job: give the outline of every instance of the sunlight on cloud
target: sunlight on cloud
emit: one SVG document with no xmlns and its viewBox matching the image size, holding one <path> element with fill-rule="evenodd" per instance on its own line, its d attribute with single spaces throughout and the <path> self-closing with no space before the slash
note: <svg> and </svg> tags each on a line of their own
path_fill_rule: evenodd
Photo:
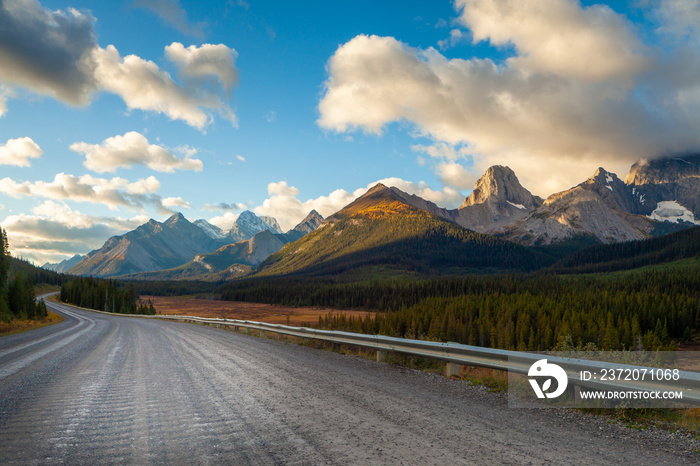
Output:
<svg viewBox="0 0 700 466">
<path fill-rule="evenodd" d="M 177 170 L 185 170 L 200 171 L 204 168 L 202 161 L 191 157 L 197 151 L 187 148 L 185 159 L 180 159 L 162 146 L 149 143 L 146 137 L 139 133 L 131 131 L 122 136 L 115 136 L 107 139 L 101 144 L 89 144 L 85 142 L 77 142 L 71 145 L 70 149 L 75 152 L 84 154 L 86 158 L 83 166 L 98 173 L 114 172 L 119 168 L 129 168 L 134 165 L 144 165 L 156 171 L 171 173 Z"/>
<path fill-rule="evenodd" d="M 467 169 L 461 164 L 453 162 L 440 162 L 437 166 L 436 171 L 441 181 L 444 185 L 467 190 L 472 189 L 478 178 L 477 174 Z"/>
<path fill-rule="evenodd" d="M 31 214 L 22 214 L 9 216 L 3 221 L 3 226 L 7 231 L 13 255 L 21 256 L 35 261 L 40 264 L 49 261 L 58 262 L 68 258 L 77 253 L 83 254 L 100 247 L 106 238 L 132 230 L 149 219 L 145 216 L 141 215 L 127 219 L 116 217 L 99 217 L 87 215 L 72 209 L 64 202 L 46 201 L 33 209 Z"/>
<path fill-rule="evenodd" d="M 163 206 L 160 196 L 154 194 L 160 187 L 159 181 L 153 176 L 133 182 L 120 178 L 107 179 L 94 177 L 90 175 L 83 175 L 79 177 L 58 173 L 52 182 L 37 181 L 33 182 L 26 181 L 19 183 L 7 177 L 0 180 L 0 192 L 16 198 L 20 198 L 28 196 L 56 200 L 68 200 L 98 204 L 102 204 L 113 210 L 123 207 L 131 209 L 143 209 L 148 205 L 154 206 L 161 213 L 171 212 Z"/>
<path fill-rule="evenodd" d="M 200 48 L 193 45 L 186 48 L 180 43 L 175 42 L 165 48 L 166 56 L 170 61 L 179 65 L 180 69 L 179 73 L 184 79 L 197 81 L 216 78 L 227 94 L 231 92 L 234 85 L 238 84 L 239 76 L 234 63 L 238 55 L 236 51 L 222 44 L 203 44 Z"/>
<path fill-rule="evenodd" d="M 207 220 L 210 223 L 220 228 L 225 231 L 230 230 L 234 224 L 240 213 L 226 212 L 220 216 L 213 217 Z"/>
<path fill-rule="evenodd" d="M 633 35 L 631 23 L 605 5 L 594 5 L 583 9 L 578 2 L 567 0 L 538 0 L 534 2 L 505 2 L 501 0 L 455 0 L 455 7 L 461 11 L 460 21 L 471 30 L 475 42 L 487 41 L 496 46 L 514 45 L 519 55 L 508 60 L 508 66 L 525 72 L 548 73 L 562 77 L 586 80 L 620 80 L 627 85 L 648 63 L 644 47 L 639 39 Z"/>
<path fill-rule="evenodd" d="M 222 44 L 185 47 L 178 42 L 166 47 L 166 56 L 177 65 L 184 84 L 177 83 L 171 76 L 152 61 L 133 55 L 122 56 L 113 44 L 102 49 L 97 43 L 94 31 L 95 19 L 88 13 L 83 13 L 74 9 L 53 11 L 44 8 L 35 0 L 7 0 L 0 3 L 0 22 L 3 26 L 3 33 L 0 37 L 0 81 L 11 89 L 15 86 L 27 89 L 37 94 L 49 96 L 72 105 L 87 105 L 96 92 L 106 91 L 119 95 L 129 108 L 161 113 L 173 120 L 181 120 L 194 127 L 202 129 L 213 120 L 212 111 L 236 125 L 236 116 L 225 100 L 229 98 L 232 87 L 238 83 L 238 72 L 235 67 L 236 51 Z M 5 113 L 8 93 L 3 92 L 0 98 L 0 116 Z M 218 82 L 218 86 L 211 86 L 211 80 Z"/>
<path fill-rule="evenodd" d="M 226 106 L 214 95 L 205 93 L 201 95 L 190 95 L 154 63 L 134 55 L 122 57 L 114 46 L 111 45 L 104 49 L 98 47 L 93 50 L 93 58 L 96 65 L 95 78 L 102 88 L 123 98 L 129 109 L 135 109 L 155 111 L 166 115 L 173 120 L 182 120 L 191 126 L 201 129 L 210 122 L 211 117 L 201 108 L 222 109 Z"/>
<path fill-rule="evenodd" d="M 10 165 L 22 167 L 29 167 L 31 164 L 29 159 L 38 158 L 43 154 L 43 150 L 29 137 L 21 137 L 23 138 L 9 139 L 4 145 L 0 145 L 0 165 Z"/>
<path fill-rule="evenodd" d="M 183 208 L 190 209 L 191 207 L 190 203 L 186 201 L 180 197 L 168 197 L 161 200 L 164 207 L 172 209 L 175 208 Z"/>
<path fill-rule="evenodd" d="M 380 136 L 389 123 L 407 121 L 414 125 L 413 135 L 435 140 L 434 147 L 415 145 L 414 150 L 425 153 L 438 160 L 455 161 L 461 158 L 473 163 L 475 170 L 507 162 L 527 187 L 544 196 L 574 186 L 601 166 L 624 173 L 631 163 L 643 157 L 654 157 L 671 152 L 693 150 L 700 147 L 700 88 L 697 84 L 700 60 L 697 43 L 678 43 L 675 50 L 645 47 L 633 23 L 605 6 L 584 7 L 572 0 L 544 0 L 536 2 L 510 2 L 491 0 L 458 0 L 455 5 L 463 25 L 468 27 L 475 41 L 487 41 L 495 47 L 513 46 L 516 54 L 500 65 L 487 58 L 449 59 L 433 48 L 417 49 L 392 37 L 359 35 L 339 47 L 327 63 L 328 78 L 318 106 L 320 116 L 317 123 L 323 128 L 338 132 L 362 131 Z M 438 164 L 435 168 L 442 180 L 454 187 L 464 187 L 457 165 Z M 439 154 L 442 148 L 461 145 L 460 154 Z M 694 8 L 696 2 L 678 2 Z"/>
</svg>

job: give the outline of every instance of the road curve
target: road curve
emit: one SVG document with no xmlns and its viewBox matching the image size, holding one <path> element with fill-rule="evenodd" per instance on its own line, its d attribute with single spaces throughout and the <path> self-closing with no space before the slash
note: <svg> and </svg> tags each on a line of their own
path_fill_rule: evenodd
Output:
<svg viewBox="0 0 700 466">
<path fill-rule="evenodd" d="M 362 359 L 202 326 L 97 314 L 50 302 L 49 306 L 67 317 L 61 324 L 0 339 L 0 464 L 444 464 L 700 464 L 699 444 L 689 438 L 658 431 L 639 431 L 570 411 L 508 409 L 505 395 L 444 378 Z"/>
</svg>

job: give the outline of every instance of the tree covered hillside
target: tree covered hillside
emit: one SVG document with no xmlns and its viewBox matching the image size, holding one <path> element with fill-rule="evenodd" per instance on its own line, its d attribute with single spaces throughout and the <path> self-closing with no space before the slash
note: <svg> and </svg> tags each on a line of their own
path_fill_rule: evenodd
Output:
<svg viewBox="0 0 700 466">
<path fill-rule="evenodd" d="M 9 247 L 5 230 L 0 227 L 0 321 L 7 322 L 17 319 L 36 319 L 46 317 L 47 311 L 45 303 L 41 301 L 37 303 L 35 299 L 34 286 L 31 274 L 21 273 L 22 261 L 14 261 L 9 253 Z"/>
<path fill-rule="evenodd" d="M 549 264 L 551 260 L 548 256 L 537 251 L 486 235 L 470 231 L 427 212 L 386 196 L 363 203 L 353 204 L 336 215 L 314 232 L 293 243 L 289 244 L 263 262 L 258 269 L 257 276 L 301 275 L 310 276 L 349 275 L 371 274 L 373 270 L 382 269 L 424 275 L 480 273 L 533 270 Z"/>
</svg>

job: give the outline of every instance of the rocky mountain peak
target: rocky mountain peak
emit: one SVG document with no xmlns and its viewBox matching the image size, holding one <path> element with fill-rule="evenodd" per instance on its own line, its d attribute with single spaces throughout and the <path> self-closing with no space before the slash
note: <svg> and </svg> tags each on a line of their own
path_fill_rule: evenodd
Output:
<svg viewBox="0 0 700 466">
<path fill-rule="evenodd" d="M 465 200 L 459 209 L 471 206 L 488 203 L 492 204 L 496 207 L 504 208 L 508 204 L 519 206 L 528 210 L 533 209 L 542 203 L 542 199 L 533 195 L 521 185 L 513 170 L 506 166 L 500 166 L 496 165 L 489 168 L 485 173 L 477 182 L 472 192 Z"/>
<path fill-rule="evenodd" d="M 264 230 L 270 230 L 274 233 L 280 233 L 282 232 L 275 218 L 263 216 L 259 217 L 253 212 L 246 210 L 239 215 L 228 234 L 233 240 L 238 241 L 247 240 L 251 238 L 257 233 Z"/>
<path fill-rule="evenodd" d="M 259 216 L 260 220 L 264 223 L 269 226 L 272 231 L 276 233 L 283 233 L 282 229 L 277 221 L 274 217 L 268 216 Z"/>
<path fill-rule="evenodd" d="M 389 189 L 387 186 L 381 183 L 377 183 L 364 194 L 367 195 L 372 194 L 374 193 Z"/>
<path fill-rule="evenodd" d="M 664 209 L 662 203 L 674 201 L 679 207 L 687 210 L 694 215 L 694 219 L 700 218 L 700 175 L 700 155 L 684 155 L 679 156 L 639 161 L 632 166 L 629 173 L 625 179 L 625 183 L 630 187 L 638 203 L 638 213 L 658 219 L 659 214 L 654 215 L 655 209 Z"/>
<path fill-rule="evenodd" d="M 628 174 L 625 179 L 625 183 L 629 185 L 641 186 L 651 184 L 659 184 L 676 183 L 680 180 L 686 178 L 696 178 L 700 177 L 700 155 L 687 155 L 682 156 L 659 158 L 651 160 L 643 159 L 633 164 Z"/>
<path fill-rule="evenodd" d="M 414 208 L 424 210 L 439 217 L 452 221 L 454 220 L 454 216 L 452 212 L 444 208 L 439 207 L 434 203 L 421 198 L 415 195 L 407 193 L 395 187 L 388 187 L 381 183 L 377 184 L 340 211 L 327 218 L 327 220 L 334 221 L 346 216 L 350 216 L 363 209 L 385 202 L 399 202 Z"/>
<path fill-rule="evenodd" d="M 258 218 L 256 214 L 251 211 L 247 210 L 242 212 L 241 213 L 238 218 L 237 217 L 236 223 L 241 222 L 250 222 L 254 221 Z"/>
<path fill-rule="evenodd" d="M 609 190 L 614 190 L 615 185 L 624 185 L 624 183 L 620 180 L 616 174 L 608 171 L 601 167 L 599 167 L 596 171 L 592 177 L 582 184 L 590 184 L 588 185 L 596 184 L 600 186 Z M 609 186 L 609 188 L 605 187 Z"/>
<path fill-rule="evenodd" d="M 221 239 L 226 237 L 226 234 L 218 227 L 214 225 L 203 219 L 199 219 L 193 223 L 200 228 L 209 236 L 214 239 Z"/>
<path fill-rule="evenodd" d="M 305 233 L 309 233 L 315 230 L 320 226 L 324 219 L 316 210 L 312 210 L 293 230 Z"/>
<path fill-rule="evenodd" d="M 169 226 L 173 225 L 176 223 L 183 221 L 187 221 L 183 214 L 178 212 L 179 213 L 175 213 L 164 222 L 163 223 L 164 225 Z"/>
</svg>

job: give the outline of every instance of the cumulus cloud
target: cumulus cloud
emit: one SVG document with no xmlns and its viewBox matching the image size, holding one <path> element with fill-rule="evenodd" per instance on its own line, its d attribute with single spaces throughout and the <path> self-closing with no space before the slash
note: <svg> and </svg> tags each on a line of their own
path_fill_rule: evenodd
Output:
<svg viewBox="0 0 700 466">
<path fill-rule="evenodd" d="M 148 217 L 141 215 L 130 218 L 91 216 L 72 209 L 64 202 L 46 201 L 32 209 L 31 214 L 9 215 L 3 222 L 3 226 L 7 231 L 12 254 L 33 260 L 40 265 L 48 261 L 59 262 L 76 254 L 84 254 L 101 246 L 106 238 L 129 231 L 146 222 Z"/>
<path fill-rule="evenodd" d="M 166 48 L 166 56 L 173 61 L 183 82 L 179 83 L 153 62 L 134 55 L 122 56 L 113 44 L 103 48 L 97 44 L 94 31 L 95 19 L 89 14 L 74 9 L 53 11 L 43 8 L 36 0 L 6 0 L 0 3 L 0 50 L 0 82 L 10 88 L 23 88 L 40 95 L 49 96 L 72 105 L 87 105 L 96 92 L 105 91 L 119 95 L 129 108 L 160 113 L 174 120 L 181 120 L 194 127 L 201 129 L 212 120 L 214 112 L 236 124 L 236 115 L 226 102 L 234 85 L 239 81 L 235 65 L 236 51 L 222 44 L 185 47 L 176 42 Z M 7 92 L 0 94 L 0 116 L 6 111 Z"/>
<path fill-rule="evenodd" d="M 492 46 L 511 46 L 515 54 L 500 64 L 484 58 L 449 59 L 434 49 L 418 49 L 390 37 L 360 35 L 340 46 L 327 63 L 328 78 L 319 105 L 319 126 L 337 132 L 363 131 L 380 135 L 391 122 L 406 121 L 414 125 L 413 135 L 428 137 L 437 143 L 434 149 L 418 150 L 432 156 L 440 144 L 468 148 L 467 160 L 477 169 L 508 162 L 531 191 L 544 195 L 573 186 L 601 165 L 622 175 L 633 161 L 676 151 L 700 149 L 700 85 L 696 79 L 700 71 L 700 51 L 684 42 L 670 50 L 644 46 L 636 25 L 606 6 L 583 7 L 574 0 L 545 0 L 534 2 L 483 0 L 457 0 L 455 4 L 461 24 L 470 31 L 474 41 L 488 41 Z M 458 167 L 437 164 L 447 182 Z M 440 156 L 445 162 L 457 160 L 458 156 Z"/>
<path fill-rule="evenodd" d="M 77 176 L 60 173 L 55 176 L 54 180 L 49 182 L 40 181 L 32 182 L 28 181 L 17 182 L 8 177 L 0 179 L 0 192 L 16 198 L 33 197 L 57 200 L 69 200 L 79 202 L 84 202 L 104 205 L 113 210 L 123 207 L 131 209 L 143 209 L 149 205 L 155 207 L 161 213 L 167 213 L 172 212 L 164 206 L 160 197 L 156 193 L 160 187 L 159 181 L 153 176 L 133 182 L 117 177 L 109 179 L 95 177 L 88 175 Z"/>
<path fill-rule="evenodd" d="M 191 207 L 190 203 L 186 201 L 180 197 L 167 197 L 162 200 L 162 205 L 167 208 L 171 209 L 178 208 L 185 208 L 190 209 Z"/>
<path fill-rule="evenodd" d="M 192 24 L 185 9 L 180 4 L 179 0 L 136 0 L 133 4 L 135 7 L 150 10 L 167 23 L 171 25 L 176 29 L 181 32 L 188 35 L 200 38 L 204 37 L 203 24 Z"/>
<path fill-rule="evenodd" d="M 582 8 L 578 1 L 566 0 L 539 0 L 535 2 L 525 2 L 494 0 L 455 0 L 455 7 L 461 11 L 460 19 L 470 30 L 475 42 L 488 40 L 492 44 L 500 46 L 512 44 L 519 54 L 509 60 L 508 67 L 530 72 L 546 73 L 569 78 L 598 81 L 620 80 L 627 82 L 649 64 L 645 48 L 640 40 L 635 36 L 631 23 L 623 16 L 616 13 L 606 5 L 598 5 Z"/>
<path fill-rule="evenodd" d="M 28 137 L 21 137 L 23 138 L 9 139 L 4 145 L 0 145 L 0 165 L 10 165 L 22 167 L 29 167 L 31 164 L 30 159 L 35 158 L 39 158 L 43 153 L 38 144 Z"/>
<path fill-rule="evenodd" d="M 437 172 L 441 181 L 444 185 L 460 189 L 472 189 L 478 179 L 478 175 L 471 170 L 458 163 L 452 162 L 442 162 L 437 165 Z"/>
<path fill-rule="evenodd" d="M 208 86 L 181 86 L 173 80 L 169 74 L 158 67 L 154 62 L 132 55 L 122 57 L 115 46 L 111 45 L 104 49 L 98 47 L 93 50 L 92 57 L 96 65 L 95 77 L 102 89 L 119 95 L 125 102 L 129 109 L 136 109 L 154 111 L 165 115 L 174 120 L 182 120 L 194 127 L 201 129 L 211 121 L 211 114 L 205 110 L 214 110 L 235 124 L 236 118 L 232 110 L 223 101 L 219 93 Z M 198 70 L 200 79 L 205 76 L 205 71 L 201 66 Z M 226 70 L 213 73 L 218 78 L 225 74 Z M 224 88 L 230 88 L 234 83 L 226 83 Z M 228 49 L 233 53 L 233 49 Z"/>
<path fill-rule="evenodd" d="M 0 5 L 0 61 L 0 81 L 9 85 L 27 88 L 40 95 L 50 96 L 73 105 L 82 105 L 88 103 L 97 86 L 93 74 L 92 50 L 97 46 L 94 30 L 95 19 L 88 13 L 80 12 L 74 9 L 52 11 L 45 9 L 35 0 L 4 0 Z"/>
<path fill-rule="evenodd" d="M 396 187 L 408 193 L 413 194 L 433 202 L 440 206 L 457 207 L 463 200 L 463 196 L 455 189 L 447 187 L 440 191 L 431 189 L 425 182 L 414 183 L 397 178 L 385 178 L 369 184 L 352 192 L 341 189 L 336 190 L 327 195 L 302 201 L 298 198 L 299 190 L 295 187 L 291 186 L 285 181 L 268 183 L 268 198 L 259 206 L 252 209 L 257 215 L 267 215 L 276 218 L 284 231 L 293 228 L 308 215 L 311 210 L 315 210 L 325 218 L 337 212 L 365 193 L 372 187 L 378 183 Z M 220 219 L 209 220 L 212 224 Z"/>
<path fill-rule="evenodd" d="M 175 42 L 165 48 L 166 55 L 168 59 L 179 66 L 179 73 L 185 79 L 191 81 L 204 81 L 213 78 L 217 80 L 226 92 L 230 93 L 234 85 L 238 84 L 239 76 L 235 65 L 235 61 L 238 55 L 236 51 L 222 44 L 203 44 L 200 48 L 193 45 L 186 48 L 180 43 Z"/>
<path fill-rule="evenodd" d="M 177 170 L 185 170 L 200 171 L 204 168 L 202 161 L 191 157 L 197 152 L 186 148 L 187 155 L 183 158 L 179 158 L 162 146 L 149 143 L 146 137 L 139 133 L 131 131 L 121 136 L 115 136 L 104 140 L 102 144 L 91 144 L 84 142 L 77 142 L 71 145 L 70 149 L 75 152 L 84 154 L 86 158 L 83 164 L 86 168 L 101 173 L 114 172 L 119 168 L 129 168 L 134 165 L 144 165 L 156 171 L 171 173 Z"/>
<path fill-rule="evenodd" d="M 230 230 L 239 216 L 239 213 L 229 212 L 225 212 L 223 215 L 210 218 L 208 222 L 216 226 L 225 231 Z"/>
</svg>

